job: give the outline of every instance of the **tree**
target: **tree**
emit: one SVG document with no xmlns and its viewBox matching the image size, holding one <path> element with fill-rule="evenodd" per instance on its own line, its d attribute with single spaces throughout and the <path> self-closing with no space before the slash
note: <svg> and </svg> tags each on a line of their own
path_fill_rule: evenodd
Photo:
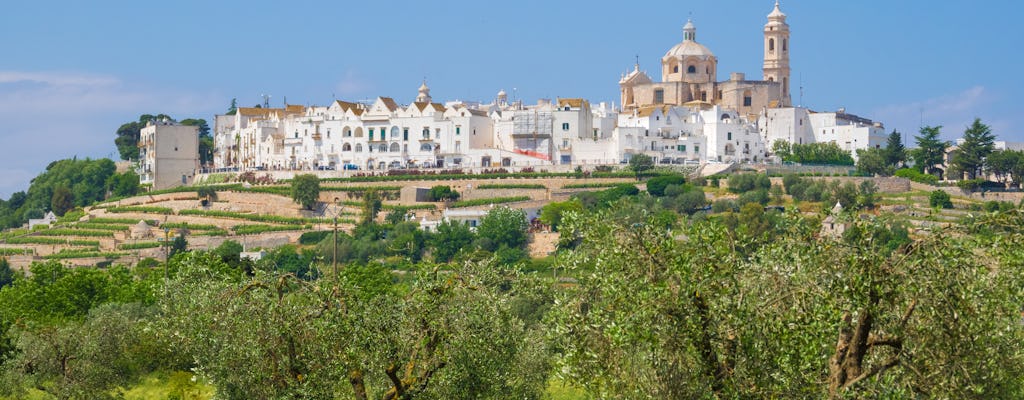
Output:
<svg viewBox="0 0 1024 400">
<path fill-rule="evenodd" d="M 870 148 L 866 149 L 857 149 L 858 159 L 856 165 L 858 171 L 868 174 L 874 175 L 887 176 L 892 175 L 894 171 L 892 166 L 887 162 L 888 153 L 888 149 Z"/>
<path fill-rule="evenodd" d="M 552 231 L 558 231 L 558 228 L 564 215 L 569 212 L 579 212 L 583 211 L 583 204 L 577 199 L 571 199 L 563 202 L 550 202 L 542 208 L 539 216 L 539 220 L 550 227 Z"/>
<path fill-rule="evenodd" d="M 185 237 L 185 232 L 180 232 L 171 242 L 168 257 L 172 258 L 176 255 L 187 251 L 188 243 Z"/>
<path fill-rule="evenodd" d="M 461 195 L 456 191 L 452 190 L 450 186 L 446 185 L 436 185 L 431 188 L 428 193 L 428 201 L 454 201 L 458 199 Z"/>
<path fill-rule="evenodd" d="M 643 173 L 654 168 L 654 161 L 651 157 L 644 154 L 635 154 L 630 158 L 629 163 L 630 169 L 634 172 L 638 181 L 639 181 Z"/>
<path fill-rule="evenodd" d="M 791 145 L 789 141 L 783 140 L 777 140 L 772 143 L 771 152 L 782 160 L 788 160 L 792 156 Z"/>
<path fill-rule="evenodd" d="M 214 144 L 212 135 L 210 133 L 210 128 L 205 119 L 194 119 L 190 118 L 180 121 L 181 125 L 198 127 L 199 143 L 198 150 L 199 154 L 200 164 L 204 166 L 212 163 L 213 155 L 213 150 Z"/>
<path fill-rule="evenodd" d="M 0 289 L 6 286 L 11 284 L 14 280 L 15 276 L 14 271 L 10 267 L 8 260 L 4 257 L 0 257 Z"/>
<path fill-rule="evenodd" d="M 524 248 L 527 242 L 527 230 L 528 226 L 525 214 L 522 210 L 499 206 L 492 209 L 482 218 L 477 230 L 478 241 L 483 249 L 494 252 L 502 246 L 512 248 Z"/>
<path fill-rule="evenodd" d="M 475 239 L 475 235 L 468 225 L 464 223 L 455 221 L 445 220 L 438 225 L 436 232 L 432 235 L 430 239 L 433 249 L 434 260 L 438 262 L 450 262 L 460 251 L 471 247 Z"/>
<path fill-rule="evenodd" d="M 116 173 L 108 178 L 106 185 L 107 189 L 112 197 L 123 197 L 132 196 L 138 194 L 140 190 L 140 178 L 133 170 L 129 170 L 121 174 Z"/>
<path fill-rule="evenodd" d="M 915 164 L 915 168 L 927 174 L 933 174 L 938 166 L 942 164 L 945 156 L 945 152 L 951 143 L 939 139 L 941 126 L 925 126 L 920 129 L 920 135 L 915 137 L 917 148 L 910 151 Z"/>
<path fill-rule="evenodd" d="M 975 118 L 971 126 L 966 129 L 964 133 L 963 140 L 959 147 L 957 152 L 952 161 L 957 168 L 967 174 L 967 179 L 974 179 L 982 175 L 986 157 L 993 152 L 995 136 L 987 125 L 981 123 L 980 118 Z"/>
<path fill-rule="evenodd" d="M 374 223 L 382 207 L 382 201 L 379 192 L 373 189 L 368 189 L 363 195 L 363 201 L 361 225 L 370 225 Z"/>
<path fill-rule="evenodd" d="M 886 164 L 894 170 L 902 166 L 906 160 L 906 151 L 905 147 L 902 143 L 902 138 L 900 133 L 895 130 L 888 136 L 886 147 L 884 151 L 885 155 Z"/>
<path fill-rule="evenodd" d="M 235 115 L 237 112 L 237 100 L 236 98 L 232 98 L 229 108 L 225 114 L 226 115 Z"/>
<path fill-rule="evenodd" d="M 986 159 L 986 172 L 995 175 L 996 179 L 1004 183 L 1009 186 L 1013 183 L 1019 184 L 1020 171 L 1024 168 L 1024 152 L 1011 150 L 993 151 Z"/>
<path fill-rule="evenodd" d="M 313 174 L 301 174 L 295 175 L 291 183 L 291 196 L 294 201 L 306 209 L 311 210 L 315 207 L 319 200 L 320 188 L 320 182 L 318 177 Z"/>
<path fill-rule="evenodd" d="M 647 191 L 653 196 L 661 197 L 665 195 L 665 188 L 670 185 L 681 185 L 687 182 L 683 175 L 664 175 L 649 179 L 647 182 Z"/>
<path fill-rule="evenodd" d="M 74 207 L 74 198 L 70 190 L 64 186 L 60 186 L 54 189 L 51 201 L 51 210 L 58 216 L 63 216 L 66 212 Z"/>
<path fill-rule="evenodd" d="M 941 208 L 950 209 L 954 207 L 951 201 L 950 195 L 946 192 L 942 190 L 935 190 L 930 193 L 929 198 L 929 203 L 930 207 L 937 208 Z"/>
</svg>

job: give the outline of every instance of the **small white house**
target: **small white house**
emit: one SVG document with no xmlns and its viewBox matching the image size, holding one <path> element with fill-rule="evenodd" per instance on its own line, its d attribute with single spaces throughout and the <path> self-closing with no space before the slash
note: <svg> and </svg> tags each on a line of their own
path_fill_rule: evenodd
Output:
<svg viewBox="0 0 1024 400">
<path fill-rule="evenodd" d="M 56 222 L 57 218 L 55 214 L 51 211 L 46 213 L 44 217 L 40 219 L 29 219 L 29 229 L 31 229 L 38 225 L 44 225 L 49 226 Z"/>
</svg>

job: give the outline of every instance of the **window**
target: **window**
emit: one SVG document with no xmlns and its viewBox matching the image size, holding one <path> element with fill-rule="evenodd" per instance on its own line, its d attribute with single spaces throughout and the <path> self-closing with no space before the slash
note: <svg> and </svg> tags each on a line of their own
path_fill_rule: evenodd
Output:
<svg viewBox="0 0 1024 400">
<path fill-rule="evenodd" d="M 562 130 L 565 131 L 569 130 L 569 123 L 563 123 L 562 126 Z"/>
<path fill-rule="evenodd" d="M 679 71 L 679 66 L 677 65 L 673 67 L 673 71 L 671 72 L 675 73 L 678 73 Z"/>
<path fill-rule="evenodd" d="M 699 145 L 695 145 L 694 148 L 694 153 L 698 153 L 700 152 L 700 148 Z"/>
<path fill-rule="evenodd" d="M 430 132 L 429 127 L 424 127 L 422 130 L 422 139 L 425 140 L 429 140 L 430 138 Z"/>
<path fill-rule="evenodd" d="M 298 138 L 298 131 L 296 130 L 294 134 L 294 138 Z"/>
<path fill-rule="evenodd" d="M 656 89 L 654 92 L 654 103 L 657 104 L 663 104 L 664 102 L 664 90 L 662 89 Z"/>
<path fill-rule="evenodd" d="M 769 52 L 774 52 L 775 48 L 775 43 L 774 39 L 769 39 Z"/>
<path fill-rule="evenodd" d="M 743 106 L 748 107 L 752 106 L 752 92 L 748 90 L 744 92 L 743 96 Z"/>
<path fill-rule="evenodd" d="M 707 92 L 705 91 L 701 91 L 700 95 L 701 101 L 707 101 Z"/>
<path fill-rule="evenodd" d="M 432 149 L 432 145 L 429 143 L 422 143 L 420 146 L 420 151 L 431 151 Z"/>
<path fill-rule="evenodd" d="M 355 152 L 362 152 L 362 145 L 358 143 L 355 146 Z"/>
<path fill-rule="evenodd" d="M 346 152 L 352 150 L 351 145 L 348 143 L 344 143 L 342 147 L 342 151 Z"/>
<path fill-rule="evenodd" d="M 399 136 L 400 132 L 400 128 L 396 126 L 391 127 L 390 136 L 393 139 L 397 139 Z"/>
<path fill-rule="evenodd" d="M 569 146 L 569 141 L 567 139 L 563 139 L 562 146 L 562 148 L 568 148 Z"/>
<path fill-rule="evenodd" d="M 383 153 L 387 151 L 387 145 L 383 143 L 380 143 L 378 147 L 378 151 Z"/>
<path fill-rule="evenodd" d="M 733 133 L 729 132 L 727 134 L 727 140 L 732 140 L 732 134 Z"/>
<path fill-rule="evenodd" d="M 782 51 L 785 52 L 787 51 L 787 39 L 783 39 L 782 44 Z"/>
<path fill-rule="evenodd" d="M 687 73 L 690 74 L 695 74 L 696 72 L 696 67 L 693 65 L 691 65 L 687 67 Z"/>
<path fill-rule="evenodd" d="M 456 126 L 456 130 L 455 131 L 456 135 L 460 135 L 461 131 L 461 127 L 460 126 Z"/>
<path fill-rule="evenodd" d="M 374 128 L 369 128 L 368 133 L 369 141 L 373 141 L 374 139 Z"/>
<path fill-rule="evenodd" d="M 399 152 L 400 150 L 400 145 L 397 143 L 392 143 L 390 147 L 390 151 L 393 152 Z"/>
<path fill-rule="evenodd" d="M 686 145 L 678 145 L 677 147 L 677 151 L 682 152 L 686 152 Z"/>
<path fill-rule="evenodd" d="M 454 150 L 457 152 L 461 151 L 461 142 L 456 140 Z"/>
</svg>

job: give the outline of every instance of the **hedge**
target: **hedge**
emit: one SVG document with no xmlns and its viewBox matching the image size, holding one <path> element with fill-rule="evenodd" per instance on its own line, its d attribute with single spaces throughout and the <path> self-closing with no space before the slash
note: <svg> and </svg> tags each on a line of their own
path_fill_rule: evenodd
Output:
<svg viewBox="0 0 1024 400">
<path fill-rule="evenodd" d="M 166 207 L 148 206 L 124 206 L 120 207 L 114 207 L 106 208 L 107 212 L 116 213 L 143 213 L 158 214 L 169 215 L 174 213 L 172 209 Z"/>
<path fill-rule="evenodd" d="M 283 224 L 300 225 L 313 222 L 318 222 L 318 220 L 292 217 L 286 217 L 273 215 L 250 214 L 225 211 L 211 210 L 185 209 L 178 213 L 181 215 L 191 215 L 207 217 L 222 218 L 230 218 L 247 220 L 257 222 L 279 223 Z"/>
<path fill-rule="evenodd" d="M 109 252 L 89 251 L 73 250 L 69 251 L 65 250 L 58 253 L 48 255 L 43 257 L 45 259 L 62 259 L 85 258 L 91 258 L 98 257 L 111 258 L 120 257 L 125 255 L 128 253 L 118 252 Z"/>
<path fill-rule="evenodd" d="M 92 229 L 97 230 L 120 231 L 124 231 L 129 229 L 129 225 L 119 224 L 111 224 L 88 222 L 73 224 L 72 228 L 77 229 Z"/>
<path fill-rule="evenodd" d="M 88 221 L 89 223 L 104 224 L 122 224 L 133 225 L 138 223 L 140 219 L 128 218 L 114 218 L 100 217 L 98 218 L 94 218 Z M 156 220 L 146 220 L 147 224 L 154 225 L 156 224 Z"/>
<path fill-rule="evenodd" d="M 257 234 L 266 232 L 287 231 L 301 230 L 304 227 L 292 226 L 283 226 L 261 225 L 239 225 L 232 228 L 236 235 L 242 235 Z"/>
<path fill-rule="evenodd" d="M 601 188 L 608 188 L 616 186 L 623 183 L 629 183 L 627 182 L 593 182 L 591 183 L 567 184 L 562 186 L 563 189 L 578 189 Z"/>
<path fill-rule="evenodd" d="M 477 189 L 546 189 L 547 187 L 542 184 L 482 184 L 477 187 Z"/>
<path fill-rule="evenodd" d="M 57 229 L 50 229 L 37 232 L 36 234 L 42 236 L 71 236 L 94 237 L 112 237 L 115 232 L 103 230 L 70 229 L 66 228 L 59 228 Z"/>
<path fill-rule="evenodd" d="M 90 246 L 95 247 L 99 246 L 99 241 L 93 240 L 70 240 L 54 237 L 27 236 L 29 237 L 24 237 L 10 238 L 6 240 L 6 243 L 13 244 L 38 244 L 51 245 L 64 244 L 80 246 Z"/>
<path fill-rule="evenodd" d="M 141 249 L 156 248 L 161 246 L 163 244 L 160 242 L 138 242 L 136 243 L 124 243 L 118 246 L 118 249 L 123 250 L 130 250 Z"/>
<path fill-rule="evenodd" d="M 484 205 L 517 202 L 530 200 L 530 196 L 515 196 L 513 197 L 503 197 L 479 199 L 460 201 L 452 203 L 448 208 L 460 208 Z"/>
<path fill-rule="evenodd" d="M 208 224 L 192 224 L 181 222 L 168 222 L 160 225 L 161 228 L 175 229 L 179 229 L 184 228 L 190 230 L 215 230 L 220 228 L 216 225 Z"/>
</svg>

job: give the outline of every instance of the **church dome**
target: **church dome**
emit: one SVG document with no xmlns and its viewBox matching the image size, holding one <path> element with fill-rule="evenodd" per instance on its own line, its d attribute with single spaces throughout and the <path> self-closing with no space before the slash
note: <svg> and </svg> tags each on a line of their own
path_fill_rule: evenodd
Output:
<svg viewBox="0 0 1024 400">
<path fill-rule="evenodd" d="M 706 47 L 694 41 L 685 41 L 676 45 L 666 53 L 665 57 L 680 57 L 684 58 L 694 56 L 703 59 L 708 59 L 714 57 L 714 54 Z"/>
</svg>

